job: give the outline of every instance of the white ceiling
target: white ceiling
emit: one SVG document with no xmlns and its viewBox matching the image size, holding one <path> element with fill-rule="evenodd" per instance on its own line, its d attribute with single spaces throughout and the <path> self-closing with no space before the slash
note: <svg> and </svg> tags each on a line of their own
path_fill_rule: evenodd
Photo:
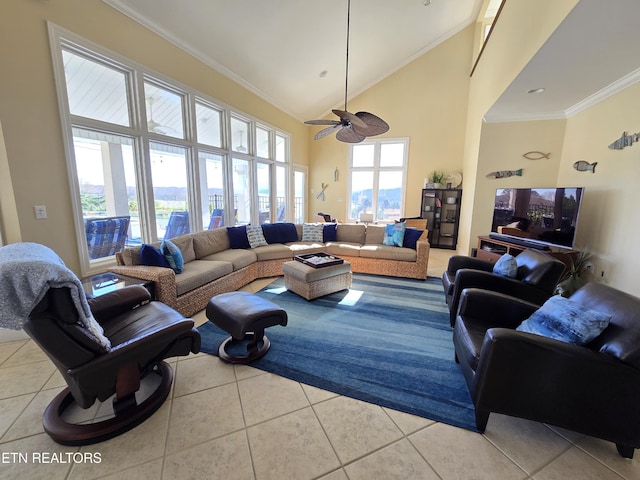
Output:
<svg viewBox="0 0 640 480">
<path fill-rule="evenodd" d="M 323 117 L 331 108 L 344 107 L 347 0 L 180 0 L 103 0 L 106 2 L 301 121 Z M 640 79 L 640 0 L 581 0 L 557 30 L 487 114 L 487 121 L 502 121 L 556 118 L 565 118 L 598 100 Z M 483 0 L 352 0 L 349 63 L 349 99 L 357 95 L 477 20 Z M 545 92 L 537 95 L 527 94 L 533 88 L 545 88 Z"/>
</svg>

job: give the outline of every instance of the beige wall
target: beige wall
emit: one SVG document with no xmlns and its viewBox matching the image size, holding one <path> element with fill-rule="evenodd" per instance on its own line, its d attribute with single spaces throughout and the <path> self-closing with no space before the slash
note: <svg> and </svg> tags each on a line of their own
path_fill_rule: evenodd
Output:
<svg viewBox="0 0 640 480">
<path fill-rule="evenodd" d="M 292 158 L 297 163 L 308 165 L 308 131 L 304 125 L 246 90 L 105 4 L 100 0 L 3 0 L 0 18 L 2 73 L 0 77 L 0 116 L 18 216 L 8 228 L 20 230 L 22 240 L 42 243 L 53 248 L 74 271 L 80 272 L 71 207 L 71 202 L 46 22 L 50 21 L 102 46 L 182 83 L 192 87 L 239 110 L 252 115 L 292 135 Z M 46 205 L 48 213 L 48 219 L 35 220 L 33 205 Z M 6 202 L 2 199 L 3 210 Z"/>
<path fill-rule="evenodd" d="M 376 114 L 389 123 L 390 131 L 376 138 L 410 138 L 408 178 L 404 209 L 405 216 L 419 215 L 421 194 L 424 178 L 435 169 L 448 173 L 462 171 L 462 162 L 469 76 L 474 29 L 470 26 L 347 103 L 350 112 L 364 110 Z M 337 141 L 333 135 L 317 141 L 311 140 L 310 153 L 312 160 L 310 171 L 310 212 L 313 216 L 319 211 L 327 212 L 339 219 L 346 219 L 348 204 L 347 192 L 348 184 L 348 144 Z M 315 198 L 322 182 L 330 184 L 326 191 L 326 202 Z M 333 182 L 333 173 L 336 167 L 340 171 L 339 182 Z M 310 139 L 320 128 L 310 126 Z"/>
</svg>

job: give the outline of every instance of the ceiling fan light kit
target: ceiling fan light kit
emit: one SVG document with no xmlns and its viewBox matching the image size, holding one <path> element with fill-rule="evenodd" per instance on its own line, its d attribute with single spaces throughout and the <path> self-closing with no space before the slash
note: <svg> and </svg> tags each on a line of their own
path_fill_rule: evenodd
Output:
<svg viewBox="0 0 640 480">
<path fill-rule="evenodd" d="M 306 121 L 305 124 L 310 125 L 328 125 L 328 127 L 321 130 L 314 135 L 314 140 L 319 140 L 332 133 L 336 132 L 336 138 L 340 141 L 348 143 L 360 143 L 367 137 L 378 135 L 389 131 L 389 125 L 379 117 L 369 112 L 358 112 L 354 114 L 347 110 L 348 88 L 349 43 L 350 27 L 350 0 L 348 0 L 347 19 L 346 65 L 345 74 L 345 95 L 344 110 L 333 109 L 332 111 L 340 120 L 329 120 L 323 119 Z"/>
</svg>

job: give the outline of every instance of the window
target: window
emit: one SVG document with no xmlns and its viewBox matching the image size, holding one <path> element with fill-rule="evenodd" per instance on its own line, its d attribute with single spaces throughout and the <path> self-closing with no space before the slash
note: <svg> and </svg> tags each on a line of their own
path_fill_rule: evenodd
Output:
<svg viewBox="0 0 640 480">
<path fill-rule="evenodd" d="M 395 140 L 391 139 L 386 139 L 350 145 L 350 190 L 347 217 L 352 220 L 358 220 L 361 214 L 373 214 L 374 221 L 391 221 L 403 216 L 404 193 L 406 178 L 408 139 Z"/>
<path fill-rule="evenodd" d="M 289 191 L 289 179 L 293 174 L 288 135 L 264 123 L 185 86 L 157 74 L 136 63 L 100 48 L 69 32 L 50 24 L 54 67 L 71 182 L 74 189 L 72 197 L 82 274 L 87 275 L 101 271 L 114 262 L 113 251 L 102 249 L 96 254 L 86 232 L 89 219 L 107 225 L 109 217 L 124 217 L 116 231 L 120 239 L 130 245 L 153 242 L 188 232 L 228 225 L 280 221 L 286 219 L 286 205 L 293 205 L 293 191 Z"/>
</svg>

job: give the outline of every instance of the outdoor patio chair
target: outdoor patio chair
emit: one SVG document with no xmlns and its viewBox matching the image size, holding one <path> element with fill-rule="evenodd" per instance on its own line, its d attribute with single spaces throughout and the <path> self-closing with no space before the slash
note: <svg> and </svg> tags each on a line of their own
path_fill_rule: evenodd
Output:
<svg viewBox="0 0 640 480">
<path fill-rule="evenodd" d="M 121 216 L 117 217 L 87 218 L 85 221 L 85 228 L 88 251 L 90 259 L 96 259 L 114 255 L 123 248 L 127 239 L 130 220 L 130 216 Z"/>
<path fill-rule="evenodd" d="M 188 211 L 172 211 L 169 218 L 166 229 L 165 233 L 164 238 L 167 239 L 173 238 L 185 234 L 190 233 L 189 220 L 189 215 Z"/>
</svg>

